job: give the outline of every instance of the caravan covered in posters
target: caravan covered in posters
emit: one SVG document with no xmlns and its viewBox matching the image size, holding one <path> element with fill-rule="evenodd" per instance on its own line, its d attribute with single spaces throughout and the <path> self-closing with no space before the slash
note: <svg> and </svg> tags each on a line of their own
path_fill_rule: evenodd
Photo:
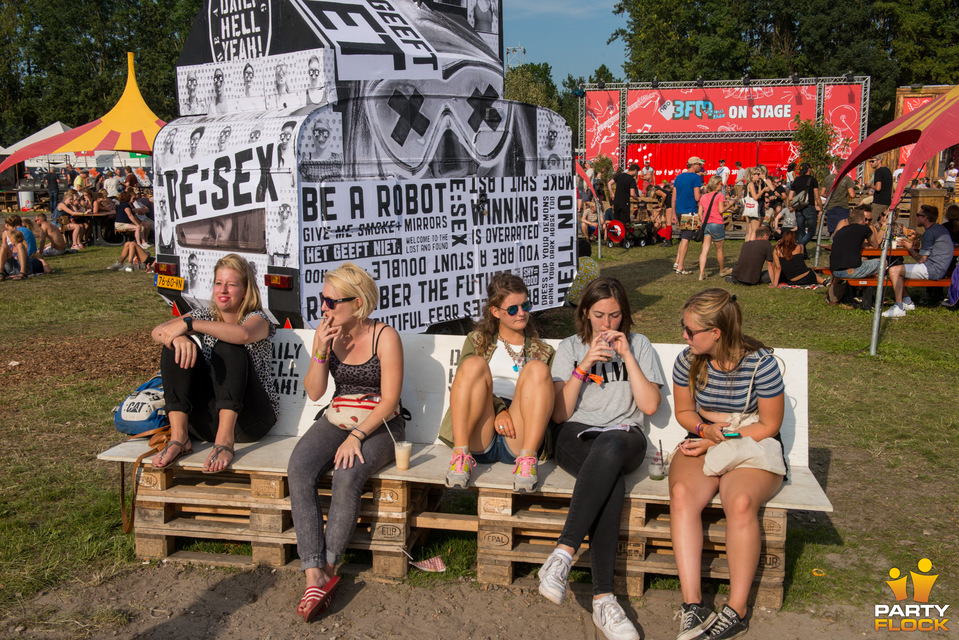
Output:
<svg viewBox="0 0 959 640">
<path fill-rule="evenodd" d="M 504 100 L 500 34 L 501 9 L 495 0 L 415 2 L 408 0 L 276 0 L 254 3 L 229 0 L 207 0 L 187 39 L 176 73 L 181 116 L 161 131 L 155 149 L 158 261 L 175 264 L 183 281 L 158 290 L 178 306 L 195 307 L 208 304 L 215 261 L 228 252 L 238 252 L 254 264 L 258 274 L 290 288 L 260 286 L 269 311 L 280 324 L 316 326 L 324 272 L 349 259 L 370 272 L 381 289 L 377 317 L 404 331 L 421 331 L 433 324 L 478 315 L 489 277 L 506 269 L 526 279 L 533 303 L 542 309 L 560 305 L 574 274 L 575 199 L 571 169 L 571 132 L 559 115 L 540 107 Z"/>
</svg>

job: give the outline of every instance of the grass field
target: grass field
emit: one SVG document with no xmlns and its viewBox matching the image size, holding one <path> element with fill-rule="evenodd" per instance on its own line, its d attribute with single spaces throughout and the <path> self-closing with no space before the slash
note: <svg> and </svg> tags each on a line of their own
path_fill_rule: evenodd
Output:
<svg viewBox="0 0 959 640">
<path fill-rule="evenodd" d="M 878 357 L 868 356 L 872 313 L 827 306 L 822 292 L 761 288 L 735 287 L 744 310 L 746 331 L 772 346 L 809 349 L 811 464 L 835 507 L 835 514 L 795 514 L 790 518 L 786 610 L 800 610 L 834 602 L 860 604 L 888 600 L 888 569 L 915 570 L 918 560 L 928 556 L 938 577 L 932 602 L 959 604 L 959 496 L 955 489 L 959 468 L 959 417 L 954 386 L 959 378 L 958 315 L 940 308 L 921 308 L 903 319 L 883 322 Z M 113 428 L 111 408 L 158 368 L 158 354 L 149 337 L 149 329 L 170 315 L 147 274 L 106 272 L 105 267 L 116 259 L 119 249 L 94 248 L 50 261 L 56 274 L 0 285 L 0 448 L 0 609 L 10 610 L 35 593 L 65 580 L 94 585 L 134 564 L 132 537 L 121 534 L 116 467 L 95 460 L 97 453 L 122 438 Z M 688 296 L 705 287 L 722 285 L 711 259 L 707 282 L 672 274 L 675 248 L 604 249 L 603 273 L 620 278 L 630 291 L 636 329 L 655 342 L 681 342 L 677 311 Z M 452 549 L 455 576 L 470 572 L 470 545 L 444 540 L 413 553 L 418 558 Z M 559 339 L 572 333 L 572 311 L 557 308 L 538 316 L 545 336 Z M 734 261 L 742 243 L 728 242 L 727 262 Z M 826 575 L 813 577 L 814 567 Z"/>
</svg>

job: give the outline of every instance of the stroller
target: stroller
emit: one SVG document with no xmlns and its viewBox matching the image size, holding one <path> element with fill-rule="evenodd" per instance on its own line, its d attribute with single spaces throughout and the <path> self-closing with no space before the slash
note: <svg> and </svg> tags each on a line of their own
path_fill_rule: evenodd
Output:
<svg viewBox="0 0 959 640">
<path fill-rule="evenodd" d="M 644 246 L 655 243 L 654 236 L 655 234 L 653 222 L 643 221 L 639 221 L 624 223 L 618 220 L 611 220 L 607 229 L 607 246 L 611 248 L 618 244 L 622 244 L 624 249 L 628 249 L 634 246 Z"/>
</svg>

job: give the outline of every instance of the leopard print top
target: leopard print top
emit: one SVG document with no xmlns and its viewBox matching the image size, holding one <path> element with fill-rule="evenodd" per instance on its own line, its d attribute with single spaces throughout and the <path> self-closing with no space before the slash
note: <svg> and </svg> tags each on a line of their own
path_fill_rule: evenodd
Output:
<svg viewBox="0 0 959 640">
<path fill-rule="evenodd" d="M 274 414 L 278 413 L 279 396 L 272 375 L 272 339 L 276 331 L 276 327 L 263 311 L 253 311 L 240 320 L 239 324 L 243 324 L 251 317 L 255 315 L 261 316 L 267 321 L 269 328 L 269 335 L 265 339 L 245 345 L 251 357 L 257 377 L 270 399 Z M 209 363 L 213 348 L 218 340 L 214 337 L 204 334 L 197 334 L 203 343 L 202 353 L 205 361 Z M 193 311 L 190 315 L 196 320 L 215 321 L 215 316 L 210 310 L 205 308 Z"/>
</svg>

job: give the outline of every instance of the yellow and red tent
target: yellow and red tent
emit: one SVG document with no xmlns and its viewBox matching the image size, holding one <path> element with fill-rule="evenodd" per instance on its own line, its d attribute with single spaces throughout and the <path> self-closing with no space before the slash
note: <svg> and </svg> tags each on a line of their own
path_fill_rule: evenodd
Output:
<svg viewBox="0 0 959 640">
<path fill-rule="evenodd" d="M 161 127 L 166 123 L 157 117 L 144 101 L 137 85 L 134 70 L 134 53 L 128 53 L 128 76 L 124 92 L 115 106 L 104 116 L 89 123 L 29 145 L 9 156 L 0 166 L 0 171 L 19 162 L 35 157 L 49 154 L 89 152 L 97 150 L 112 150 L 151 154 L 154 141 Z"/>
</svg>

